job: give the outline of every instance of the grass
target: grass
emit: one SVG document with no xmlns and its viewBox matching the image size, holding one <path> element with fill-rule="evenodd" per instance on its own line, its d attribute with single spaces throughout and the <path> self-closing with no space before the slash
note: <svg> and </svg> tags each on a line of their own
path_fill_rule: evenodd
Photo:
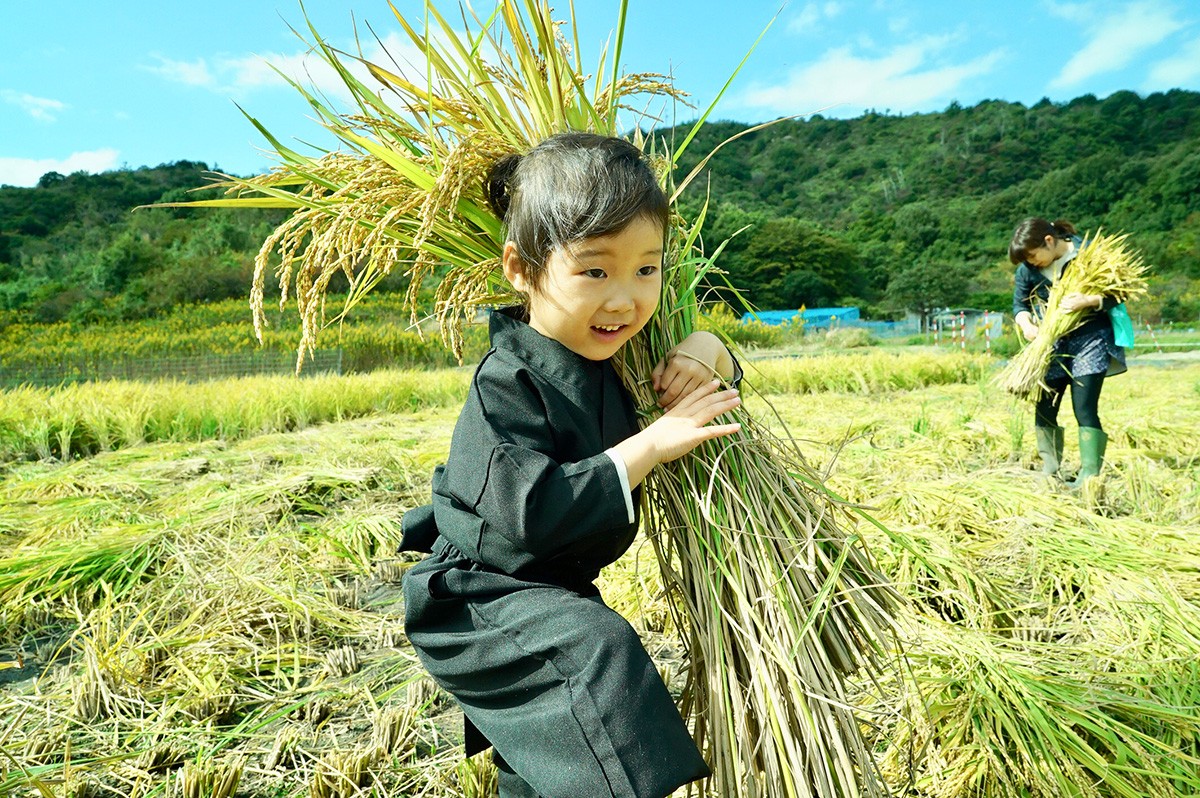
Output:
<svg viewBox="0 0 1200 798">
<path fill-rule="evenodd" d="M 455 708 L 427 680 L 402 636 L 397 580 L 406 563 L 392 556 L 401 512 L 427 495 L 430 470 L 447 452 L 458 401 L 440 400 L 437 385 L 424 385 L 430 397 L 407 406 L 265 434 L 244 423 L 238 436 L 130 443 L 78 459 L 10 460 L 0 486 L 0 714 L 10 721 L 0 733 L 0 793 L 22 795 L 103 788 L 124 795 L 163 795 L 185 779 L 202 786 L 239 776 L 238 796 L 350 795 L 352 782 L 382 797 L 487 795 L 495 776 L 485 761 L 461 762 Z M 1061 492 L 1037 477 L 1030 435 L 1016 441 L 1013 427 L 1033 424 L 1027 407 L 977 379 L 904 389 L 788 392 L 767 378 L 747 403 L 754 416 L 790 434 L 835 492 L 868 508 L 884 527 L 856 526 L 905 598 L 902 634 L 913 684 L 891 682 L 857 696 L 885 773 L 900 794 L 944 797 L 1042 795 L 1194 795 L 1200 766 L 1200 680 L 1194 657 L 1200 642 L 1200 560 L 1193 545 L 1200 527 L 1199 366 L 1135 367 L 1106 386 L 1103 414 L 1111 436 L 1103 490 L 1087 497 Z M 603 577 L 605 598 L 633 621 L 672 687 L 681 691 L 688 673 L 651 547 L 642 541 Z M 216 384 L 244 414 L 279 390 L 255 393 L 250 380 Z M 882 351 L 861 362 L 880 370 L 895 357 Z M 363 389 L 358 377 L 342 377 L 345 391 Z M 847 364 L 831 356 L 827 369 L 839 374 Z"/>
<path fill-rule="evenodd" d="M 4 402 L 0 409 L 0 464 L 17 459 L 73 459 L 145 442 L 219 439 L 234 441 L 257 435 L 301 429 L 317 423 L 343 420 L 381 413 L 417 410 L 461 405 L 469 378 L 469 369 L 448 369 L 434 372 L 383 370 L 361 375 L 328 376 L 300 379 L 291 376 L 226 379 L 197 384 L 174 381 L 148 383 L 110 382 L 77 384 L 58 388 L 19 388 L 4 392 Z"/>
<path fill-rule="evenodd" d="M 16 324 L 0 327 L 0 387 L 12 387 L 31 382 L 76 381 L 116 372 L 130 364 L 146 363 L 146 373 L 152 374 L 155 361 L 195 357 L 228 356 L 260 357 L 285 367 L 292 362 L 301 336 L 300 321 L 294 312 L 274 309 L 267 312 L 261 345 L 248 323 L 252 315 L 244 300 L 230 300 L 179 307 L 164 316 L 145 320 L 95 323 Z M 397 296 L 381 293 L 360 304 L 354 315 L 338 323 L 329 312 L 322 342 L 326 348 L 340 348 L 343 373 L 361 373 L 383 368 L 441 368 L 456 363 L 441 343 L 440 336 L 408 328 L 409 310 Z M 475 360 L 486 350 L 486 328 L 473 324 L 464 331 L 468 359 Z M 329 308 L 340 303 L 341 298 L 333 296 Z"/>
</svg>

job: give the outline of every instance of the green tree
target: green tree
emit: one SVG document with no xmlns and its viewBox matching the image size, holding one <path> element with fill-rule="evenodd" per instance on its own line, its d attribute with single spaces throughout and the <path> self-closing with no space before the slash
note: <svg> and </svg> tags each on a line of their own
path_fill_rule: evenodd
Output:
<svg viewBox="0 0 1200 798">
<path fill-rule="evenodd" d="M 779 281 L 772 287 L 775 299 L 791 306 L 791 298 L 807 291 L 817 291 L 830 300 L 837 297 L 859 295 L 866 287 L 867 283 L 857 248 L 847 240 L 793 217 L 769 219 L 750 233 L 744 257 L 753 263 L 777 265 L 779 274 L 772 279 Z M 790 289 L 786 283 L 786 275 L 795 272 L 803 272 L 810 276 L 793 278 Z M 753 291 L 764 287 L 761 282 L 746 289 Z"/>
<path fill-rule="evenodd" d="M 914 262 L 892 277 L 887 289 L 887 299 L 890 305 L 897 309 L 916 312 L 922 316 L 922 328 L 931 313 L 939 309 L 959 305 L 965 300 L 974 271 L 970 265 L 961 263 L 945 263 L 922 259 Z"/>
</svg>

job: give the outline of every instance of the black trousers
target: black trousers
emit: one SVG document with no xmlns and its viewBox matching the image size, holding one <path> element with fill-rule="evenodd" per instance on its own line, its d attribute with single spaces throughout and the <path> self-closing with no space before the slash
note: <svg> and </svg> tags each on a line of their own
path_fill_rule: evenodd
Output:
<svg viewBox="0 0 1200 798">
<path fill-rule="evenodd" d="M 524 581 L 510 575 L 467 567 L 459 560 L 436 555 L 411 568 L 404 580 L 408 635 L 423 664 L 439 684 L 455 697 L 476 730 L 499 754 L 501 795 L 505 798 L 661 798 L 686 783 L 710 774 L 657 670 L 633 628 L 597 596 L 585 596 L 562 587 Z"/>
<path fill-rule="evenodd" d="M 499 798 L 541 798 L 531 785 L 519 776 L 494 748 L 491 756 L 498 771 Z"/>
<path fill-rule="evenodd" d="M 1105 374 L 1099 373 L 1073 377 L 1068 377 L 1048 383 L 1051 390 L 1043 394 L 1036 404 L 1035 413 L 1035 425 L 1041 427 L 1056 427 L 1059 409 L 1068 385 L 1070 385 L 1073 411 L 1079 427 L 1102 429 L 1098 412 L 1098 405 Z"/>
</svg>

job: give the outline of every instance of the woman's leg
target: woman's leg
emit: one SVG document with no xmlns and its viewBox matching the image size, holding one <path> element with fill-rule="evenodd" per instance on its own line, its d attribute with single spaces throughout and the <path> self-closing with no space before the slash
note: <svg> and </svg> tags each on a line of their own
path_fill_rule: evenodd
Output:
<svg viewBox="0 0 1200 798">
<path fill-rule="evenodd" d="M 1057 419 L 1060 407 L 1066 388 L 1069 383 L 1069 378 L 1046 383 L 1050 390 L 1043 393 L 1035 405 L 1035 427 L 1057 428 Z"/>
<path fill-rule="evenodd" d="M 1066 381 L 1050 383 L 1051 390 L 1043 394 L 1035 406 L 1035 439 L 1039 455 L 1042 461 L 1042 473 L 1051 476 L 1057 475 L 1060 467 L 1063 448 L 1063 428 L 1057 425 L 1057 416 L 1066 386 Z"/>
<path fill-rule="evenodd" d="M 1076 377 L 1073 381 L 1071 386 L 1072 406 L 1076 420 L 1080 428 L 1102 429 L 1098 412 L 1098 404 L 1105 376 L 1104 372 Z"/>
<path fill-rule="evenodd" d="M 1072 383 L 1072 405 L 1079 427 L 1080 469 L 1076 479 L 1070 484 L 1073 489 L 1081 487 L 1087 479 L 1100 473 L 1106 448 L 1107 438 L 1101 427 L 1098 411 L 1098 404 L 1105 373 L 1077 376 Z"/>
</svg>

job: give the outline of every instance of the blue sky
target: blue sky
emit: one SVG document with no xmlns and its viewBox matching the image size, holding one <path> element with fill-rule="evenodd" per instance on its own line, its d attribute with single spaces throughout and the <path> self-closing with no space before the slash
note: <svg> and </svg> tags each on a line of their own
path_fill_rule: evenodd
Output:
<svg viewBox="0 0 1200 798">
<path fill-rule="evenodd" d="M 952 100 L 966 106 L 994 98 L 1031 105 L 1043 97 L 1060 102 L 1089 92 L 1102 98 L 1121 88 L 1144 94 L 1176 88 L 1200 90 L 1200 4 L 1195 0 L 1109 0 L 984 2 L 980 0 L 792 0 L 783 6 L 775 0 L 630 0 L 623 64 L 626 71 L 667 73 L 697 101 L 706 105 L 770 21 L 775 20 L 718 110 L 715 118 L 754 122 L 790 115 L 859 116 L 865 109 L 904 114 L 943 110 Z M 0 0 L 0 184 L 33 185 L 44 172 L 100 171 L 189 159 L 240 175 L 270 168 L 262 139 L 234 104 L 239 104 L 281 138 L 295 142 L 324 140 L 305 102 L 267 66 L 268 62 L 318 88 L 331 85 L 289 27 L 305 25 L 296 0 L 204 0 L 200 2 L 44 0 Z M 352 49 L 355 24 L 369 23 L 394 55 L 407 51 L 385 0 L 308 0 L 307 11 L 316 28 L 333 44 Z M 593 63 L 616 23 L 618 0 L 575 0 L 584 64 Z M 402 14 L 420 20 L 419 0 L 394 0 Z M 694 118 L 694 111 L 676 109 L 678 122 Z M 475 0 L 481 13 L 491 8 L 490 0 Z M 555 5 L 566 18 L 567 0 L 556 0 Z M 444 12 L 458 7 L 441 0 Z"/>
</svg>

